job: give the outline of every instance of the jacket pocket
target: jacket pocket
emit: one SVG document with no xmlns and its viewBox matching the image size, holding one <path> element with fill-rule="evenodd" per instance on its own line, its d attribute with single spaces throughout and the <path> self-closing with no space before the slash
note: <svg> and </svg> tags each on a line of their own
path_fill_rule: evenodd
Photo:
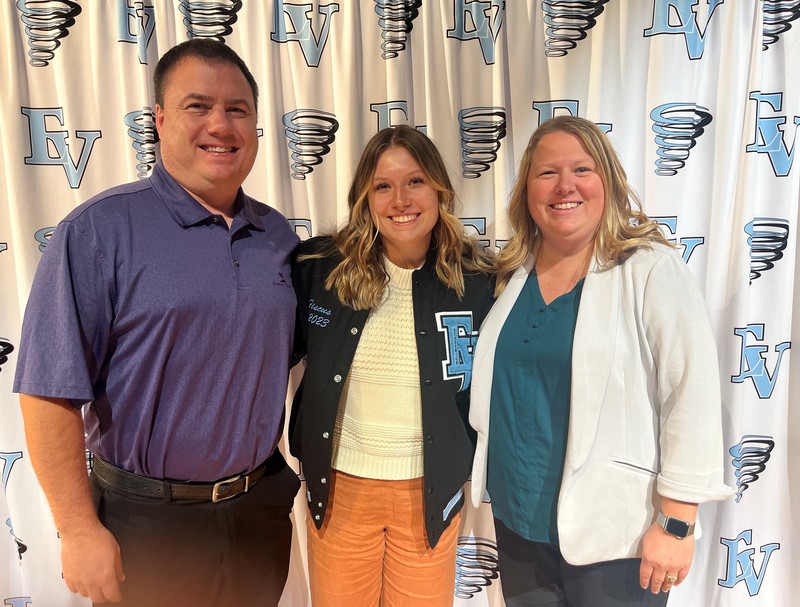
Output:
<svg viewBox="0 0 800 607">
<path fill-rule="evenodd" d="M 612 464 L 635 473 L 644 474 L 654 477 L 658 475 L 658 471 L 654 470 L 646 465 L 623 458 L 612 456 L 610 459 Z"/>
</svg>

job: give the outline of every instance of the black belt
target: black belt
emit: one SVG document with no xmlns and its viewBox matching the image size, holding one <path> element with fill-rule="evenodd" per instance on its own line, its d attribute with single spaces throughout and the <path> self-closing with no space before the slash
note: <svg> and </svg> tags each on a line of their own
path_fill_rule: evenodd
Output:
<svg viewBox="0 0 800 607">
<path fill-rule="evenodd" d="M 246 475 L 238 475 L 212 483 L 204 483 L 184 482 L 154 479 L 123 470 L 93 454 L 93 473 L 101 481 L 117 489 L 143 497 L 155 498 L 167 501 L 174 500 L 209 500 L 214 503 L 232 498 L 249 491 L 268 471 L 272 472 L 277 471 L 282 459 L 274 456 L 280 452 L 276 449 L 275 453 L 265 462 Z"/>
</svg>

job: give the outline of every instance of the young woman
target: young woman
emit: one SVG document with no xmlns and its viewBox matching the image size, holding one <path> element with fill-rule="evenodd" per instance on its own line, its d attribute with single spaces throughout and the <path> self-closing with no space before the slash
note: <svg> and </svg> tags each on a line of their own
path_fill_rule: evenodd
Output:
<svg viewBox="0 0 800 607">
<path fill-rule="evenodd" d="M 473 448 L 466 424 L 472 355 L 481 322 L 492 303 L 491 258 L 466 235 L 454 212 L 455 195 L 442 158 L 432 141 L 414 128 L 399 126 L 377 132 L 364 149 L 348 196 L 349 222 L 334 235 L 302 242 L 293 274 L 298 301 L 297 354 L 305 356 L 306 372 L 293 404 L 290 437 L 291 452 L 300 459 L 307 486 L 309 573 L 314 607 L 366 605 L 452 605 L 455 574 L 455 553 L 464 486 L 469 474 Z"/>
</svg>

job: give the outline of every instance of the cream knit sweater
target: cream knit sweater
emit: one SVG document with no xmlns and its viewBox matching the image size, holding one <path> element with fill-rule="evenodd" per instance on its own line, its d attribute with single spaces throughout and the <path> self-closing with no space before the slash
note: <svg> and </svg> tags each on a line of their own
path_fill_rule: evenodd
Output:
<svg viewBox="0 0 800 607">
<path fill-rule="evenodd" d="M 363 478 L 394 480 L 417 478 L 423 475 L 423 453 L 421 407 L 418 360 L 414 328 L 411 278 L 413 270 L 400 268 L 385 258 L 385 266 L 390 279 L 381 302 L 370 314 L 365 325 L 342 393 L 335 427 L 332 465 L 334 469 Z"/>
</svg>

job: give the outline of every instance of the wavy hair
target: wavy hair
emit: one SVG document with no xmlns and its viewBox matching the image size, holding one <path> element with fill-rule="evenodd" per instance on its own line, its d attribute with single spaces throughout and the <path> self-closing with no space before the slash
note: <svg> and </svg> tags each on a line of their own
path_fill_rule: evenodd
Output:
<svg viewBox="0 0 800 607">
<path fill-rule="evenodd" d="M 527 197 L 527 182 L 533 154 L 540 141 L 547 135 L 558 132 L 570 134 L 577 137 L 595 162 L 605 190 L 605 205 L 595 238 L 593 255 L 601 269 L 622 263 L 640 247 L 648 247 L 654 242 L 670 245 L 655 222 L 650 220 L 641 209 L 641 202 L 628 182 L 626 173 L 617 154 L 606 135 L 591 121 L 576 116 L 559 116 L 544 122 L 531 136 L 523 156 L 509 200 L 508 217 L 514 233 L 499 255 L 496 290 L 494 295 L 499 295 L 507 284 L 512 274 L 525 262 L 529 255 L 536 257 L 542 240 L 541 232 L 529 212 Z"/>
<path fill-rule="evenodd" d="M 465 286 L 464 273 L 491 273 L 494 268 L 494 256 L 479 247 L 477 241 L 467 235 L 460 221 L 455 214 L 455 193 L 444 162 L 434 143 L 424 134 L 409 126 L 401 125 L 380 130 L 372 137 L 363 150 L 348 194 L 349 218 L 347 223 L 333 235 L 331 248 L 318 256 L 342 255 L 342 259 L 326 280 L 325 289 L 335 289 L 339 299 L 343 304 L 357 310 L 372 309 L 379 304 L 389 279 L 383 261 L 385 248 L 369 211 L 369 203 L 375 171 L 381 155 L 391 147 L 401 147 L 408 151 L 425 175 L 427 182 L 437 191 L 439 216 L 431 236 L 431 251 L 435 257 L 435 271 L 438 278 L 444 285 L 456 292 L 459 298 L 463 297 Z"/>
</svg>

